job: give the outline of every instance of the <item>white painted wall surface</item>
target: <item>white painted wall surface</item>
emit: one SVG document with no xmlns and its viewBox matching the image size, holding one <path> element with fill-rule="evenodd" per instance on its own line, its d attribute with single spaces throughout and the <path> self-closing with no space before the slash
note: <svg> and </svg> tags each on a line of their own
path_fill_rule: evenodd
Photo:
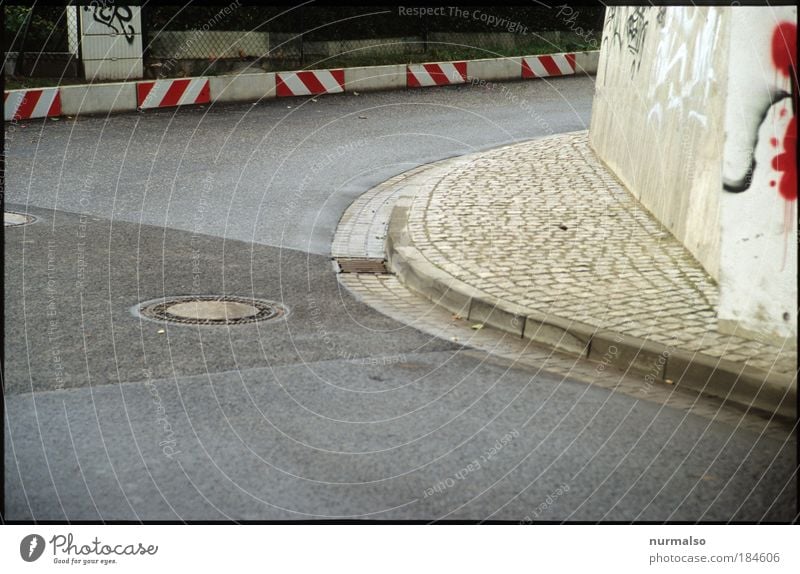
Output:
<svg viewBox="0 0 800 574">
<path fill-rule="evenodd" d="M 592 147 L 638 199 L 688 248 L 720 284 L 719 329 L 751 338 L 778 341 L 797 337 L 797 235 L 795 143 L 786 145 L 788 128 L 795 116 L 789 66 L 777 70 L 774 41 L 776 27 L 785 25 L 783 52 L 793 54 L 796 75 L 796 7 L 694 7 L 620 7 L 607 9 L 590 134 Z M 784 154 L 785 162 L 776 170 L 773 157 Z"/>
<path fill-rule="evenodd" d="M 731 10 L 730 62 L 727 93 L 725 143 L 722 172 L 726 190 L 721 193 L 721 257 L 719 321 L 721 330 L 772 340 L 797 336 L 797 216 L 796 186 L 791 200 L 785 171 L 777 170 L 772 166 L 774 156 L 793 151 L 785 146 L 787 130 L 795 117 L 792 105 L 792 87 L 788 70 L 777 69 L 773 52 L 773 40 L 777 37 L 777 48 L 796 54 L 790 35 L 793 22 L 796 37 L 797 7 L 754 8 L 740 7 Z M 787 159 L 794 165 L 794 157 Z"/>
<path fill-rule="evenodd" d="M 721 188 L 718 165 L 721 155 L 726 56 L 727 28 L 723 9 L 704 7 L 624 7 L 607 8 L 590 131 L 591 145 L 634 195 L 681 241 L 713 277 L 719 277 L 719 193 L 709 192 Z"/>
<path fill-rule="evenodd" d="M 105 6 L 81 6 L 79 10 L 81 39 L 81 58 L 83 63 L 86 80 L 131 79 L 141 78 L 143 74 L 142 51 L 142 30 L 140 14 L 141 8 L 133 6 L 120 6 L 109 4 Z"/>
</svg>

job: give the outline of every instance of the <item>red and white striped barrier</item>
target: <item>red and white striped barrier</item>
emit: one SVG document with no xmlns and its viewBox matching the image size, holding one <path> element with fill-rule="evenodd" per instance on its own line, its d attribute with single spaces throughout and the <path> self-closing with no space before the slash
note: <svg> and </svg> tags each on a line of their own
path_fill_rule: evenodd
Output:
<svg viewBox="0 0 800 574">
<path fill-rule="evenodd" d="M 5 92 L 4 103 L 4 121 L 41 118 L 55 116 L 59 116 L 61 112 L 61 101 L 59 88 L 45 88 L 41 89 L 17 90 Z"/>
<path fill-rule="evenodd" d="M 205 78 L 188 78 L 184 79 L 145 81 L 137 83 L 137 107 L 141 109 L 178 106 L 188 104 L 201 104 L 210 102 L 210 93 L 209 80 Z"/>
<path fill-rule="evenodd" d="M 467 78 L 467 61 L 461 61 L 459 62 L 450 62 L 419 64 L 409 64 L 407 70 L 407 87 L 422 87 L 448 85 L 465 83 Z"/>
<path fill-rule="evenodd" d="M 376 90 L 448 85 L 465 83 L 469 77 L 497 81 L 542 77 L 575 74 L 578 67 L 582 73 L 593 74 L 597 72 L 599 51 L 547 55 L 421 64 L 401 64 L 376 67 L 357 67 L 344 69 L 248 74 L 202 78 L 169 79 L 112 84 L 79 85 L 32 89 L 10 90 L 5 92 L 4 119 L 9 121 L 68 115 L 109 113 L 151 108 L 208 103 L 228 101 L 256 101 L 277 96 L 299 96 L 341 92 L 353 89 Z"/>
<path fill-rule="evenodd" d="M 344 92 L 345 77 L 343 68 L 332 70 L 317 70 L 290 72 L 280 72 L 276 74 L 276 93 L 277 97 L 298 96 L 304 96 Z"/>
<path fill-rule="evenodd" d="M 558 76 L 575 74 L 575 53 L 569 53 L 565 54 L 559 54 L 522 57 L 522 78 L 532 78 Z"/>
</svg>

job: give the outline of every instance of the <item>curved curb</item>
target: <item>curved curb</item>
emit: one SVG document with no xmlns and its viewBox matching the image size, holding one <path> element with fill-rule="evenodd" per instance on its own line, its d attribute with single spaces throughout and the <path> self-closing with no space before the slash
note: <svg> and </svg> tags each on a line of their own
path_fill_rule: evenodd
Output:
<svg viewBox="0 0 800 574">
<path fill-rule="evenodd" d="M 409 288 L 449 311 L 468 319 L 571 355 L 612 366 L 625 372 L 643 375 L 647 385 L 659 382 L 724 399 L 738 405 L 793 420 L 796 415 L 797 390 L 792 378 L 769 373 L 753 367 L 598 328 L 590 325 L 548 314 L 532 312 L 496 298 L 461 281 L 429 262 L 414 245 L 407 231 L 409 198 L 400 198 L 392 208 L 385 245 L 388 267 Z"/>
</svg>

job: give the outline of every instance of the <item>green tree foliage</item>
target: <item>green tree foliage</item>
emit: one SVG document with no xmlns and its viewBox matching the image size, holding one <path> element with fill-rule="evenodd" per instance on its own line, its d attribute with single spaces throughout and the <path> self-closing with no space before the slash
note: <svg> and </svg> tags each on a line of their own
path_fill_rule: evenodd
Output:
<svg viewBox="0 0 800 574">
<path fill-rule="evenodd" d="M 65 52 L 67 48 L 67 27 L 65 10 L 64 6 L 44 6 L 37 4 L 33 10 L 25 41 L 25 50 L 29 52 Z M 4 36 L 4 51 L 20 51 L 26 18 L 31 14 L 32 7 L 12 6 L 4 6 L 5 23 Z"/>
<path fill-rule="evenodd" d="M 435 32 L 469 32 L 480 33 L 503 32 L 498 26 L 474 17 L 453 17 L 447 11 L 442 15 L 419 18 L 400 15 L 397 6 L 304 6 L 293 8 L 288 5 L 278 7 L 260 6 L 238 6 L 231 13 L 217 20 L 216 30 L 258 30 L 279 33 L 304 33 L 314 40 L 327 40 L 396 37 L 419 35 L 420 31 Z M 471 6 L 465 10 L 482 12 L 510 22 L 515 22 L 531 31 L 568 31 L 578 25 L 585 30 L 599 30 L 602 26 L 604 9 L 600 7 L 586 7 L 575 10 L 576 18 L 568 24 L 557 8 L 521 7 Z M 190 30 L 199 28 L 213 20 L 223 5 L 199 6 L 161 6 L 145 6 L 145 24 L 151 33 L 161 30 Z"/>
</svg>

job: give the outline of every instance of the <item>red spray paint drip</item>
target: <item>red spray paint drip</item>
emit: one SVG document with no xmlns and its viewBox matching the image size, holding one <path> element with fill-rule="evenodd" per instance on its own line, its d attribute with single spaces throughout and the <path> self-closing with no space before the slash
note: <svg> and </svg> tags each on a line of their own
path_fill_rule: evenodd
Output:
<svg viewBox="0 0 800 574">
<path fill-rule="evenodd" d="M 796 133 L 796 117 L 792 117 L 788 125 L 783 140 L 784 152 L 775 156 L 772 160 L 772 168 L 778 172 L 782 172 L 778 189 L 781 196 L 788 201 L 793 201 L 797 199 L 796 147 L 797 134 Z"/>
<path fill-rule="evenodd" d="M 783 22 L 774 28 L 772 40 L 772 55 L 773 63 L 780 74 L 788 77 L 791 83 L 793 104 L 796 110 L 797 88 L 797 73 L 796 50 L 796 24 L 791 22 Z M 791 117 L 783 138 L 783 152 L 775 156 L 772 160 L 772 166 L 774 170 L 780 173 L 778 189 L 780 195 L 787 201 L 795 201 L 797 197 L 796 146 L 797 135 L 796 130 L 796 117 Z"/>
<path fill-rule="evenodd" d="M 784 22 L 775 27 L 773 32 L 772 43 L 772 56 L 774 65 L 782 75 L 789 76 L 790 70 L 797 70 L 796 59 L 796 24 L 791 22 Z"/>
</svg>

